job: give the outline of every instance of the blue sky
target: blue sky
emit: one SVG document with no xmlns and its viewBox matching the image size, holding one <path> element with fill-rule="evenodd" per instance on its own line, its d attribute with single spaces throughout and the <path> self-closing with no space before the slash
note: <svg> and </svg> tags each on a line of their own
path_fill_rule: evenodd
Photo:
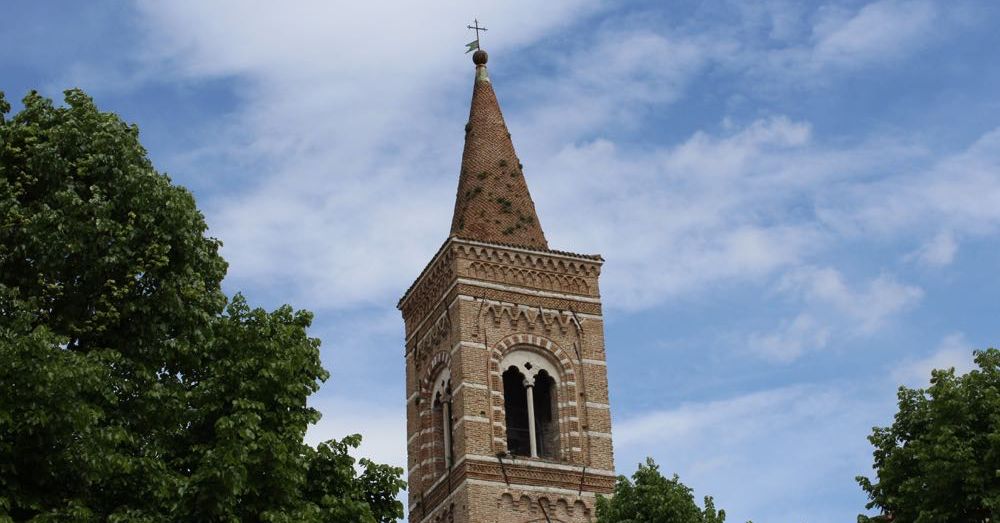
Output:
<svg viewBox="0 0 1000 523">
<path fill-rule="evenodd" d="M 835 522 L 854 519 L 866 500 L 852 477 L 870 472 L 869 428 L 890 423 L 898 384 L 922 385 L 934 367 L 969 368 L 972 349 L 997 345 L 1000 286 L 1000 60 L 1000 4 L 988 1 L 760 2 L 609 2 L 555 0 L 486 3 L 276 2 L 8 2 L 0 34 L 0 88 L 14 101 L 33 88 L 59 100 L 63 88 L 82 86 L 104 108 L 138 124 L 155 165 L 194 192 L 231 265 L 225 288 L 270 309 L 284 303 L 314 311 L 325 364 L 333 375 L 312 402 L 325 416 L 309 435 L 310 442 L 362 431 L 367 454 L 402 466 L 405 460 L 402 323 L 393 305 L 448 234 L 474 69 L 463 49 L 473 16 L 485 23 L 490 72 L 551 246 L 606 257 L 602 278 L 617 465 L 627 475 L 646 454 L 727 510 L 731 520 Z"/>
</svg>

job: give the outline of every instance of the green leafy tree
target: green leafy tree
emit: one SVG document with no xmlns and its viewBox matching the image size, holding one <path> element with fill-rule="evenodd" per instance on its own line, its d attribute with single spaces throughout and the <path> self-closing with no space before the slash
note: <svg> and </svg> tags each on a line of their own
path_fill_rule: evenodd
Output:
<svg viewBox="0 0 1000 523">
<path fill-rule="evenodd" d="M 882 514 L 876 517 L 858 516 L 858 522 L 932 523 L 996 521 L 1000 513 L 1000 350 L 990 349 L 974 353 L 977 369 L 957 377 L 953 369 L 932 371 L 931 386 L 926 390 L 901 387 L 898 392 L 898 411 L 891 426 L 874 428 L 868 439 L 874 446 L 875 481 L 861 475 L 856 479 L 869 497 L 868 509 L 879 508 Z"/>
<path fill-rule="evenodd" d="M 618 477 L 612 498 L 599 497 L 597 503 L 597 518 L 600 523 L 725 523 L 725 510 L 716 510 L 712 496 L 704 497 L 704 509 L 699 508 L 694 499 L 692 490 L 681 482 L 676 474 L 671 480 L 664 477 L 652 458 L 647 458 L 646 465 L 640 464 L 631 481 L 623 475 Z"/>
<path fill-rule="evenodd" d="M 402 516 L 402 505 L 394 498 L 403 486 L 400 469 L 362 460 L 359 475 L 349 451 L 359 445 L 359 435 L 325 443 L 314 449 L 303 443 L 304 431 L 320 417 L 305 401 L 328 376 L 319 363 L 319 340 L 307 336 L 312 314 L 285 306 L 271 312 L 249 306 L 240 294 L 229 300 L 220 289 L 227 267 L 190 193 L 154 169 L 138 139 L 138 128 L 99 110 L 82 91 L 70 90 L 63 108 L 34 93 L 23 98 L 24 109 L 9 118 L 11 108 L 0 92 L 0 521 L 307 521 L 390 522 Z"/>
</svg>

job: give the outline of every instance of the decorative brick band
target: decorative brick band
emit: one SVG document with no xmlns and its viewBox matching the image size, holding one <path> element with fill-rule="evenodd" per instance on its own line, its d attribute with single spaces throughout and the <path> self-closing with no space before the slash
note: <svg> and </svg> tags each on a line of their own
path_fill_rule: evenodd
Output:
<svg viewBox="0 0 1000 523">
<path fill-rule="evenodd" d="M 563 293 L 568 293 L 588 296 L 592 294 L 589 283 L 582 277 L 522 268 L 513 268 L 502 264 L 474 261 L 469 265 L 469 270 L 476 279 L 484 280 L 517 286 Z"/>
<path fill-rule="evenodd" d="M 456 255 L 461 258 L 499 263 L 511 266 L 523 267 L 565 274 L 583 275 L 596 278 L 600 273 L 600 267 L 603 261 L 599 256 L 589 256 L 549 251 L 530 250 L 511 246 L 503 246 L 460 239 L 454 241 Z"/>
<path fill-rule="evenodd" d="M 446 504 L 453 495 L 470 484 L 493 486 L 507 490 L 504 473 L 512 489 L 521 489 L 545 492 L 590 496 L 597 494 L 610 495 L 614 489 L 615 477 L 607 474 L 594 474 L 586 472 L 582 467 L 572 470 L 545 468 L 520 460 L 505 463 L 503 470 L 498 461 L 494 462 L 475 460 L 460 460 L 448 475 L 437 479 L 430 489 L 426 491 L 418 503 L 410 507 L 409 521 L 429 521 L 428 517 L 439 513 L 439 507 Z"/>
<path fill-rule="evenodd" d="M 472 283 L 459 282 L 456 286 L 456 291 L 461 295 L 498 302 L 523 304 L 535 307 L 540 307 L 557 310 L 573 311 L 596 315 L 601 315 L 601 304 L 596 302 L 584 301 L 571 298 L 561 298 L 544 296 L 516 290 L 512 286 L 505 289 L 489 288 Z"/>
</svg>

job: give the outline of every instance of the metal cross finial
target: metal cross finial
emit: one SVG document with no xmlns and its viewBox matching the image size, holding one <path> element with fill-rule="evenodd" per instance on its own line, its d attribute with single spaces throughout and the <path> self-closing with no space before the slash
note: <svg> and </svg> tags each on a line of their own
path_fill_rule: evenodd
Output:
<svg viewBox="0 0 1000 523">
<path fill-rule="evenodd" d="M 480 36 L 479 32 L 481 31 L 485 32 L 489 29 L 479 26 L 478 19 L 474 19 L 474 25 L 467 26 L 468 29 L 476 30 L 476 38 L 477 48 L 479 48 L 479 44 Z"/>
</svg>

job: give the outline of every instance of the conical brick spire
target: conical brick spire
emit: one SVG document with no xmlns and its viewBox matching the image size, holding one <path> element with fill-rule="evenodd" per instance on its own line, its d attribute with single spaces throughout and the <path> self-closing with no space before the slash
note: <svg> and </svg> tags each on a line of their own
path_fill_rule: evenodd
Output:
<svg viewBox="0 0 1000 523">
<path fill-rule="evenodd" d="M 469 121 L 466 127 L 466 135 L 451 235 L 465 239 L 508 244 L 538 249 L 549 249 L 539 222 L 523 173 L 486 69 L 487 53 L 479 49 L 473 56 L 476 72 Z"/>
</svg>

